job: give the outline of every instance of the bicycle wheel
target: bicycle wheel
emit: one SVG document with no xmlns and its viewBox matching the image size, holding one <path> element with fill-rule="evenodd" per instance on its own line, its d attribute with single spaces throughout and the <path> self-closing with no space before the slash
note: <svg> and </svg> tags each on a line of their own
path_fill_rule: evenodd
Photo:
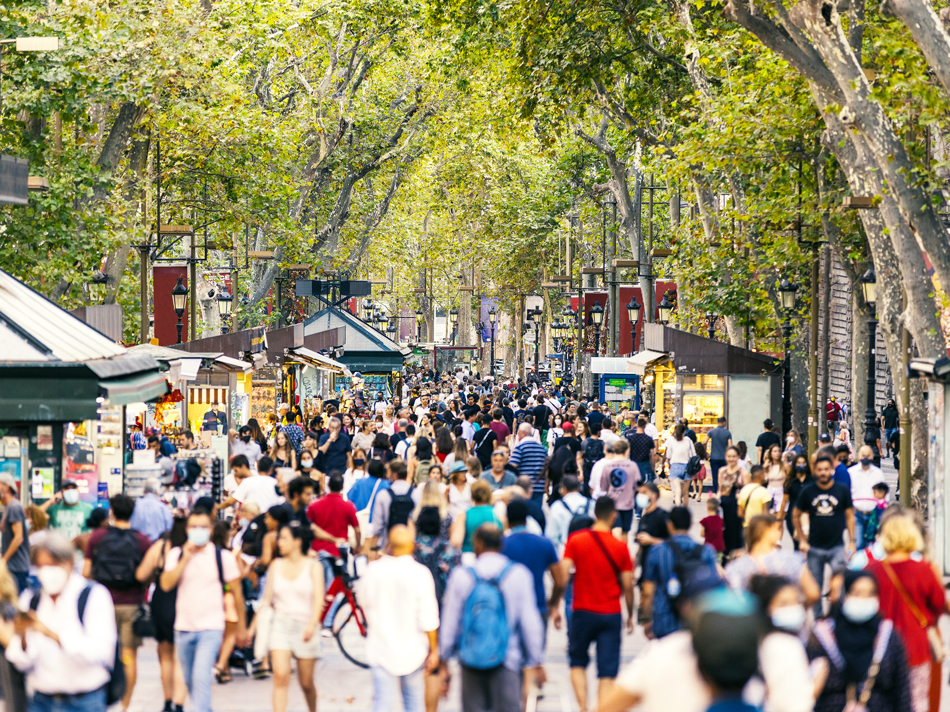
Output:
<svg viewBox="0 0 950 712">
<path fill-rule="evenodd" d="M 342 603 L 335 616 L 333 626 L 333 633 L 341 651 L 348 660 L 360 667 L 368 668 L 366 637 L 367 625 L 365 615 L 357 603 L 354 610 L 351 600 L 347 600 Z"/>
</svg>

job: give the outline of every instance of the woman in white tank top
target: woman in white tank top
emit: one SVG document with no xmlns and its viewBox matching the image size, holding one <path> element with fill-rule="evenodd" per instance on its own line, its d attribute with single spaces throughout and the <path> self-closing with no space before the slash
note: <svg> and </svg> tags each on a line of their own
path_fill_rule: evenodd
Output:
<svg viewBox="0 0 950 712">
<path fill-rule="evenodd" d="M 270 652 L 274 683 L 272 699 L 273 712 L 286 712 L 291 672 L 291 656 L 297 659 L 299 681 L 310 712 L 316 712 L 317 694 L 314 679 L 315 662 L 319 655 L 320 637 L 318 633 L 324 597 L 324 580 L 323 569 L 316 560 L 305 555 L 306 531 L 299 521 L 292 520 L 279 531 L 277 543 L 281 556 L 270 563 L 262 604 L 249 629 L 249 635 L 267 636 L 266 647 Z M 270 618 L 269 630 L 265 630 L 267 618 Z M 262 619 L 261 630 L 257 625 Z"/>
</svg>

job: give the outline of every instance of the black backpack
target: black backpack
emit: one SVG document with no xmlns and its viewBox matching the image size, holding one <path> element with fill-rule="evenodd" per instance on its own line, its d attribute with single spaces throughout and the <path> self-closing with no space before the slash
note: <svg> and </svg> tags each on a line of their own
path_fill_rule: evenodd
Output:
<svg viewBox="0 0 950 712">
<path fill-rule="evenodd" d="M 576 459 L 575 453 L 573 449 L 567 445 L 560 445 L 550 459 L 549 471 L 552 481 L 557 485 L 563 477 L 568 474 L 577 474 Z"/>
<path fill-rule="evenodd" d="M 583 454 L 583 460 L 585 471 L 585 475 L 588 474 L 595 464 L 605 456 L 603 441 L 598 438 L 590 438 L 587 442 Z"/>
<path fill-rule="evenodd" d="M 106 704 L 110 706 L 120 701 L 126 692 L 127 684 L 127 679 L 121 653 L 120 638 L 117 636 L 114 658 L 109 680 L 106 686 Z M 80 594 L 77 602 L 78 616 L 81 625 L 84 625 L 84 614 L 92 586 L 87 584 Z M 32 597 L 30 603 L 30 610 L 35 612 L 39 604 L 41 593 L 37 591 Z"/>
<path fill-rule="evenodd" d="M 699 473 L 703 465 L 703 461 L 698 456 L 694 455 L 689 460 L 686 466 L 685 473 L 690 477 L 692 477 Z"/>
<path fill-rule="evenodd" d="M 408 525 L 412 513 L 415 508 L 415 504 L 412 499 L 412 493 L 415 486 L 411 486 L 407 494 L 397 495 L 390 488 L 391 501 L 387 526 L 387 532 L 395 525 Z"/>
<path fill-rule="evenodd" d="M 719 577 L 715 567 L 702 560 L 704 545 L 696 544 L 690 549 L 686 550 L 679 546 L 671 537 L 666 542 L 672 551 L 674 560 L 673 569 L 673 575 L 667 583 L 667 596 L 670 602 L 672 612 L 678 617 L 679 604 L 683 597 L 683 591 L 692 580 L 699 578 L 705 578 L 709 576 Z M 671 582 L 677 582 L 671 588 Z"/>
<path fill-rule="evenodd" d="M 110 588 L 118 590 L 134 588 L 140 585 L 136 577 L 136 571 L 143 558 L 141 550 L 134 530 L 109 527 L 93 554 L 92 563 L 92 579 Z"/>
<path fill-rule="evenodd" d="M 590 504 L 590 498 L 586 498 L 584 505 L 580 506 L 576 511 L 571 511 L 563 499 L 558 501 L 571 513 L 572 517 L 569 524 L 568 531 L 568 536 L 585 529 L 590 529 L 594 523 L 594 518 L 589 514 Z"/>
</svg>

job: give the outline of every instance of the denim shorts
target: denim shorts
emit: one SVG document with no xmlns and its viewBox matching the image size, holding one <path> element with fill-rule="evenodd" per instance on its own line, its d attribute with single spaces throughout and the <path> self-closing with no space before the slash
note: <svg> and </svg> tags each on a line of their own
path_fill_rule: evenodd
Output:
<svg viewBox="0 0 950 712">
<path fill-rule="evenodd" d="M 621 614 L 602 614 L 579 610 L 574 610 L 570 619 L 568 655 L 571 668 L 586 668 L 590 661 L 589 649 L 592 642 L 596 642 L 597 670 L 597 679 L 615 678 L 619 672 L 622 629 L 623 627 Z"/>
<path fill-rule="evenodd" d="M 669 470 L 669 479 L 686 479 L 686 463 L 671 463 Z"/>
</svg>

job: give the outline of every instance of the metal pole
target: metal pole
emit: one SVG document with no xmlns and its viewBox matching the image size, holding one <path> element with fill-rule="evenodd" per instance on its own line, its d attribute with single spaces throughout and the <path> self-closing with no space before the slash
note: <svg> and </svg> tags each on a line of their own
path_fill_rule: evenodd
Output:
<svg viewBox="0 0 950 712">
<path fill-rule="evenodd" d="M 867 321 L 869 336 L 868 372 L 867 383 L 867 406 L 865 416 L 865 433 L 867 429 L 875 424 L 876 414 L 875 402 L 876 378 L 875 348 L 876 342 L 876 330 L 877 322 L 874 304 L 870 304 L 871 311 Z"/>
<path fill-rule="evenodd" d="M 814 452 L 818 446 L 818 351 L 819 315 L 818 304 L 819 260 L 818 241 L 812 241 L 811 288 L 810 374 L 809 382 L 810 388 L 810 402 L 808 414 L 808 453 Z"/>
<path fill-rule="evenodd" d="M 784 345 L 783 386 L 783 399 L 782 422 L 783 434 L 791 430 L 792 415 L 791 400 L 790 346 L 790 341 L 792 330 L 792 326 L 790 322 L 789 315 L 786 315 L 786 321 L 783 325 Z"/>
<path fill-rule="evenodd" d="M 149 247 L 147 244 L 139 245 L 140 259 L 140 344 L 148 343 L 149 339 L 148 296 L 148 271 Z"/>
<path fill-rule="evenodd" d="M 197 261 L 195 239 L 195 233 L 192 232 L 190 238 L 191 243 L 189 273 L 190 273 L 189 282 L 190 280 L 189 288 L 190 292 L 189 315 L 190 322 L 189 327 L 190 340 L 196 340 L 196 305 L 197 301 L 196 297 L 197 281 Z"/>
<path fill-rule="evenodd" d="M 534 360 L 535 374 L 540 382 L 539 359 L 539 321 L 540 315 L 536 313 L 535 326 L 535 356 Z"/>
<path fill-rule="evenodd" d="M 900 386 L 901 392 L 899 485 L 901 503 L 908 507 L 912 504 L 911 478 L 911 458 L 913 425 L 910 415 L 910 403 L 909 380 L 907 371 L 912 353 L 911 333 L 905 329 L 902 332 L 902 366 Z"/>
</svg>

